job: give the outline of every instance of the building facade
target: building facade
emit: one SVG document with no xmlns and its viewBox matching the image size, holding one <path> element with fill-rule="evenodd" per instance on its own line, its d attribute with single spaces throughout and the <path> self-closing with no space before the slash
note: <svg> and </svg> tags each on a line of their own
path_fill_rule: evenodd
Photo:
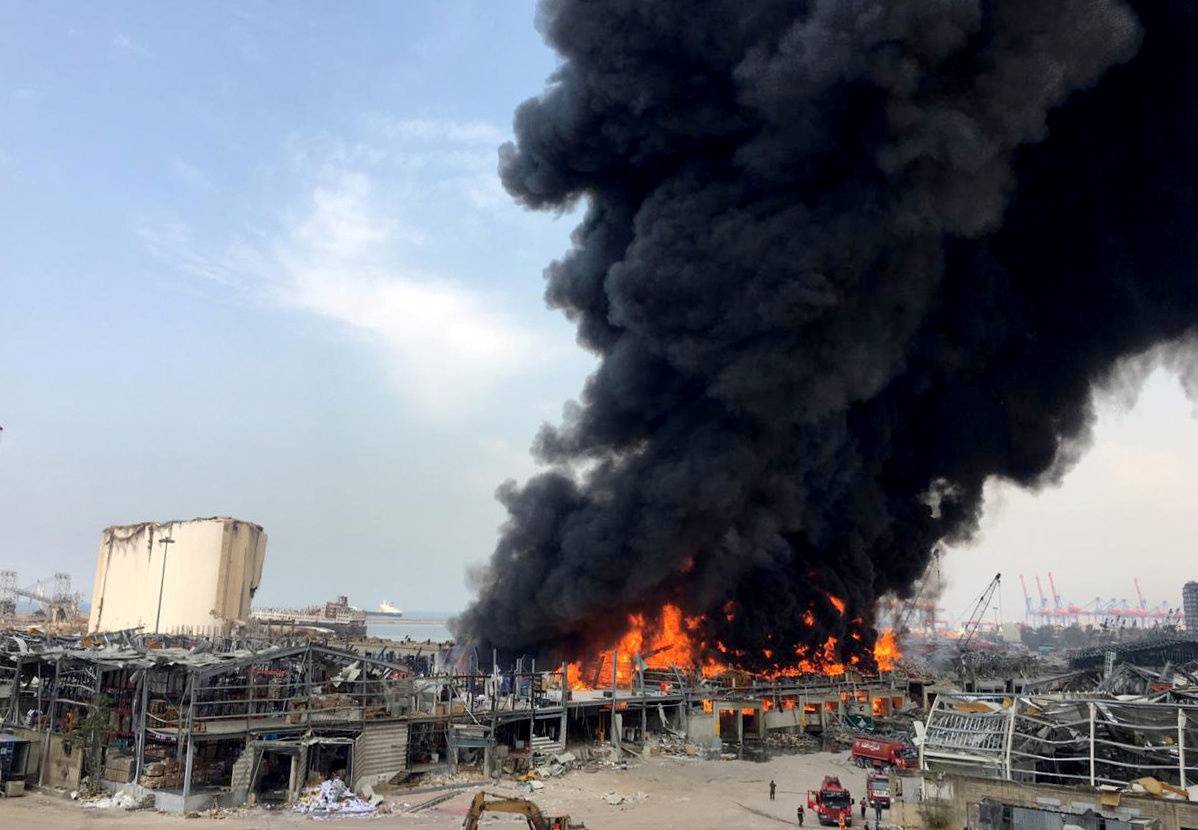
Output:
<svg viewBox="0 0 1198 830">
<path fill-rule="evenodd" d="M 1193 636 L 1198 634 L 1198 581 L 1190 581 L 1183 586 L 1183 607 L 1186 631 Z"/>
<path fill-rule="evenodd" d="M 215 635 L 226 632 L 233 621 L 249 619 L 251 599 L 260 582 L 267 538 L 260 525 L 225 517 L 108 527 L 102 534 L 95 577 L 88 631 L 99 632 L 139 628 L 145 633 L 189 633 Z"/>
</svg>

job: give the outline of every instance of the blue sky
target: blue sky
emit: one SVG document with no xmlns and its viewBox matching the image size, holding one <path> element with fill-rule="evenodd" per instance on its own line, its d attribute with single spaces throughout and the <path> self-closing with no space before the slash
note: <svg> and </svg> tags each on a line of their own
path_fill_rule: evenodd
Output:
<svg viewBox="0 0 1198 830">
<path fill-rule="evenodd" d="M 502 515 L 491 495 L 501 479 L 530 471 L 526 449 L 539 421 L 555 417 L 591 366 L 565 321 L 543 310 L 540 270 L 566 247 L 573 219 L 525 212 L 511 203 L 495 180 L 496 146 L 507 138 L 514 105 L 541 88 L 555 61 L 531 25 L 532 3 L 409 3 L 387 4 L 6 5 L 0 12 L 0 356 L 0 425 L 0 559 L 28 582 L 61 566 L 88 587 L 100 528 L 118 522 L 227 513 L 262 523 L 271 537 L 263 601 L 314 601 L 341 590 L 366 603 L 390 597 L 411 607 L 463 602 L 463 564 L 486 555 Z"/>
<path fill-rule="evenodd" d="M 262 604 L 308 603 L 342 592 L 364 606 L 389 598 L 407 608 L 456 608 L 466 601 L 465 567 L 489 554 L 502 513 L 491 495 L 499 482 L 534 470 L 526 450 L 539 422 L 555 419 L 593 365 L 564 320 L 543 308 L 541 270 L 565 249 L 576 217 L 530 214 L 511 203 L 495 179 L 496 146 L 509 136 L 513 107 L 541 89 L 556 61 L 533 28 L 532 2 L 407 1 L 400 3 L 5 4 L 0 7 L 0 450 L 0 566 L 18 569 L 22 584 L 64 568 L 88 594 L 100 530 L 109 524 L 219 514 L 257 521 L 270 535 Z M 981 590 L 995 559 L 1010 566 L 1006 603 L 1020 603 L 1015 572 L 1041 570 L 1048 552 L 1076 601 L 1132 589 L 1118 557 L 1134 552 L 1146 591 L 1175 601 L 1193 552 L 1192 502 L 1198 453 L 1191 408 L 1171 376 L 1157 374 L 1129 414 L 1125 398 L 1104 397 L 1097 448 L 1059 489 L 1037 497 L 995 487 L 982 541 L 952 557 L 946 607 L 955 612 Z"/>
</svg>

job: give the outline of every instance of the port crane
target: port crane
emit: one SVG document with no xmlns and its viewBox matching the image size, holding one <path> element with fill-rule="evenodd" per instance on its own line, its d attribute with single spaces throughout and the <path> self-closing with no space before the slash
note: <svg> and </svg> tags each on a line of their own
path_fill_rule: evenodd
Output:
<svg viewBox="0 0 1198 830">
<path fill-rule="evenodd" d="M 1025 602 L 1025 622 L 1031 624 L 1032 618 L 1034 613 L 1033 609 L 1032 600 L 1028 590 L 1024 575 L 1020 573 L 1019 578 Z"/>
<path fill-rule="evenodd" d="M 53 589 L 50 593 L 45 590 L 40 582 L 24 589 L 17 587 L 16 582 L 17 574 L 13 571 L 1 571 L 0 576 L 0 615 L 15 615 L 17 597 L 33 600 L 41 605 L 49 623 L 57 623 L 73 621 L 79 614 L 80 596 L 71 592 L 71 578 L 69 574 L 60 572 L 53 575 Z"/>
<path fill-rule="evenodd" d="M 968 650 L 979 629 L 983 616 L 989 608 L 992 600 L 1001 583 L 1001 573 L 997 573 L 989 583 L 975 604 L 969 618 L 965 624 L 962 634 L 958 642 L 958 650 L 963 654 Z"/>
</svg>

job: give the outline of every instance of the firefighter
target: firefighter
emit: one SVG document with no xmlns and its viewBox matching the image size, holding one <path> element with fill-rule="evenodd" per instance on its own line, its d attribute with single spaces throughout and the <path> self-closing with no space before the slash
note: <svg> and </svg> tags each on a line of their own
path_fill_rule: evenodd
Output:
<svg viewBox="0 0 1198 830">
<path fill-rule="evenodd" d="M 838 830 L 847 830 L 847 825 L 845 817 L 842 812 L 838 817 Z"/>
<path fill-rule="evenodd" d="M 776 785 L 775 781 L 771 779 L 769 783 L 769 797 L 771 801 L 775 801 Z"/>
</svg>

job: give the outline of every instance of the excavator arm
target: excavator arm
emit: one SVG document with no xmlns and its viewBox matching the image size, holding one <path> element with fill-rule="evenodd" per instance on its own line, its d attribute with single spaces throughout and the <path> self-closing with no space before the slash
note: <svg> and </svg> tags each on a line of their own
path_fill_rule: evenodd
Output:
<svg viewBox="0 0 1198 830">
<path fill-rule="evenodd" d="M 463 823 L 463 830 L 477 830 L 482 812 L 493 812 L 512 813 L 522 815 L 526 818 L 530 830 L 566 830 L 570 823 L 568 817 L 556 817 L 548 822 L 535 803 L 524 799 L 509 798 L 492 794 L 492 800 L 487 800 L 487 793 L 479 791 L 474 797 Z"/>
</svg>

